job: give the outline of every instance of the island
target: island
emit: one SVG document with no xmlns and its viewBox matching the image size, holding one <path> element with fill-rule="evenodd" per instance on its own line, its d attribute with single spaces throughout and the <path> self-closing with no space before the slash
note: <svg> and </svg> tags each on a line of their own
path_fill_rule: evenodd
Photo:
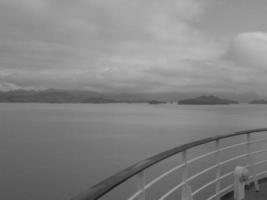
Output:
<svg viewBox="0 0 267 200">
<path fill-rule="evenodd" d="M 94 92 L 80 91 L 71 91 L 63 90 L 49 89 L 47 90 L 37 91 L 31 90 L 33 91 L 23 90 L 16 90 L 12 91 L 0 92 L 0 102 L 17 103 L 27 103 L 25 102 L 34 103 L 92 103 L 96 104 L 113 103 L 117 103 L 121 102 L 111 98 L 105 97 L 104 96 Z"/>
<path fill-rule="evenodd" d="M 249 104 L 267 104 L 267 101 L 263 99 L 259 99 L 261 100 L 254 100 L 249 102 Z"/>
<path fill-rule="evenodd" d="M 152 100 L 147 102 L 150 104 L 165 104 L 167 102 L 164 101 Z"/>
<path fill-rule="evenodd" d="M 85 103 L 96 104 L 119 103 L 145 103 L 154 104 L 167 103 L 163 101 L 153 100 L 148 100 L 144 98 L 138 97 L 131 95 L 127 98 L 123 97 L 123 95 L 108 94 L 95 92 L 96 91 L 75 90 L 71 90 L 49 89 L 44 90 L 20 90 L 0 91 L 0 103 Z"/>
<path fill-rule="evenodd" d="M 226 99 L 222 99 L 218 97 L 210 95 L 211 96 L 201 96 L 196 98 L 186 99 L 178 101 L 178 104 L 196 105 L 225 105 L 234 104 L 238 104 L 238 102 L 236 101 Z"/>
</svg>

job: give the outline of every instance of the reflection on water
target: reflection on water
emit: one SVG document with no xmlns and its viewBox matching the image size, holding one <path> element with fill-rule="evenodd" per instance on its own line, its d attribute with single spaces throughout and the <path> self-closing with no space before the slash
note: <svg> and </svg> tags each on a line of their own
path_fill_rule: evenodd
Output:
<svg viewBox="0 0 267 200">
<path fill-rule="evenodd" d="M 0 104 L 0 124 L 1 134 L 0 143 L 1 175 L 0 184 L 1 188 L 0 199 L 20 199 L 24 200 L 39 199 L 61 200 L 67 199 L 97 182 L 139 160 L 159 152 L 187 142 L 209 136 L 230 133 L 234 131 L 265 127 L 267 119 L 267 106 L 261 105 L 200 106 L 162 105 L 130 104 L 108 104 L 102 105 L 80 104 Z"/>
</svg>

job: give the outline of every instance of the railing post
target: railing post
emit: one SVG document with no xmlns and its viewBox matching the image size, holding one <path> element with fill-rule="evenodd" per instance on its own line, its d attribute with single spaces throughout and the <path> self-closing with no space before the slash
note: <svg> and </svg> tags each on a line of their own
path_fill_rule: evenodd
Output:
<svg viewBox="0 0 267 200">
<path fill-rule="evenodd" d="M 138 173 L 136 177 L 137 177 L 137 186 L 138 190 L 140 193 L 137 198 L 137 200 L 144 200 L 146 199 L 145 188 L 145 171 L 140 171 L 142 172 Z"/>
<path fill-rule="evenodd" d="M 220 191 L 221 187 L 221 178 L 220 180 L 221 172 L 221 155 L 220 144 L 220 140 L 218 140 L 220 139 L 216 140 L 216 181 L 217 179 L 216 184 L 216 193 L 217 195 Z M 220 200 L 220 197 L 218 196 L 215 198 L 218 200 Z"/>
<path fill-rule="evenodd" d="M 187 156 L 187 150 L 184 150 L 182 153 L 182 158 L 184 165 L 182 169 L 182 181 L 184 184 L 182 188 L 182 198 L 180 199 L 185 200 L 193 200 L 192 193 L 190 185 L 189 185 L 187 180 L 188 178 L 188 173 Z"/>
<path fill-rule="evenodd" d="M 254 167 L 254 163 L 252 158 L 251 155 L 251 147 L 250 138 L 250 134 L 249 132 L 246 136 L 247 146 L 246 144 L 247 150 L 247 166 L 248 170 L 250 167 L 252 174 L 255 187 L 255 190 L 258 191 L 259 191 L 259 186 L 256 172 Z"/>
</svg>

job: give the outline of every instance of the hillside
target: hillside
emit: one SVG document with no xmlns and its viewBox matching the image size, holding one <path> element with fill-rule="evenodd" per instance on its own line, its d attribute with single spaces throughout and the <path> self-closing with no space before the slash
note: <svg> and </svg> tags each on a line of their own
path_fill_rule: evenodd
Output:
<svg viewBox="0 0 267 200">
<path fill-rule="evenodd" d="M 200 97 L 188 99 L 181 100 L 177 103 L 181 104 L 196 105 L 223 105 L 232 104 L 236 104 L 239 102 L 235 101 L 226 99 L 222 99 L 215 96 L 200 96 Z"/>
</svg>

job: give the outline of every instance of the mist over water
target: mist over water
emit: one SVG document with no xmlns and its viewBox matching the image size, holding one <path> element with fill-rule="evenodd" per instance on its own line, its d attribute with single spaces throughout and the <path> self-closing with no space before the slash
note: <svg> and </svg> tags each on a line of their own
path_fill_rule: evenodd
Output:
<svg viewBox="0 0 267 200">
<path fill-rule="evenodd" d="M 267 105 L 250 105 L 206 106 L 184 106 L 172 104 L 157 105 L 139 104 L 103 104 L 99 105 L 89 104 L 8 104 L 2 103 L 0 107 L 0 145 L 1 175 L 0 184 L 1 190 L 0 199 L 43 200 L 60 200 L 67 199 L 107 177 L 144 158 L 184 143 L 210 136 L 229 133 L 242 130 L 267 127 Z"/>
</svg>

